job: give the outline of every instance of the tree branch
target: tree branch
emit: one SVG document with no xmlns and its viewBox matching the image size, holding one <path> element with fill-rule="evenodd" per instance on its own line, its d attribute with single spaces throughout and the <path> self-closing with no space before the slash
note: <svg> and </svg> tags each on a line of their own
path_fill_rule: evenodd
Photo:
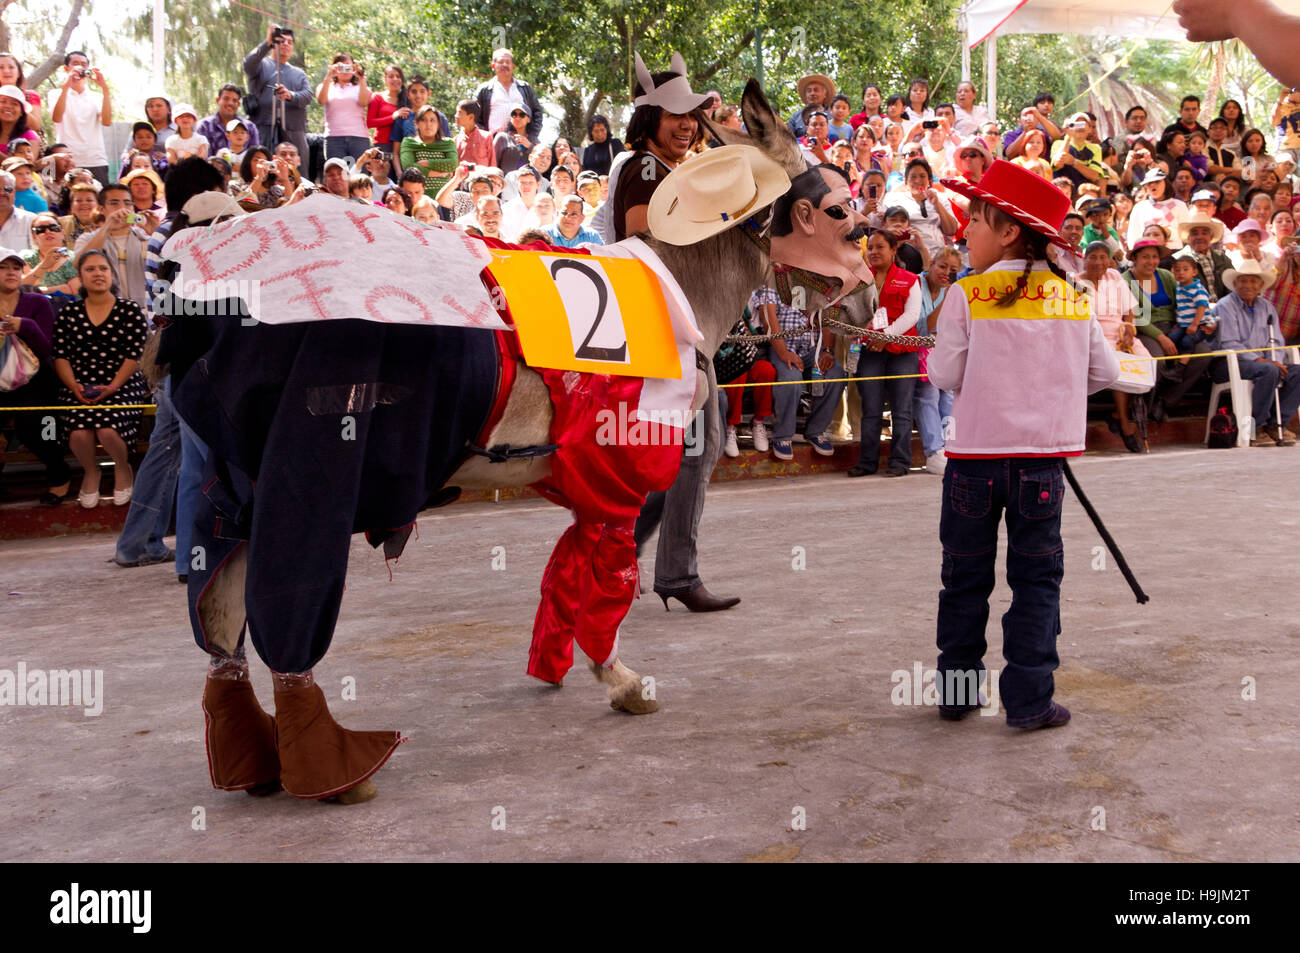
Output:
<svg viewBox="0 0 1300 953">
<path fill-rule="evenodd" d="M 697 80 L 702 82 L 710 79 L 718 72 L 736 59 L 752 44 L 754 37 L 754 31 L 751 27 L 733 45 L 733 46 L 702 71 L 697 73 Z"/>
<path fill-rule="evenodd" d="M 84 4 L 84 0 L 73 0 L 73 5 L 53 52 L 26 78 L 28 88 L 35 89 L 61 65 L 72 33 L 79 21 Z"/>
</svg>

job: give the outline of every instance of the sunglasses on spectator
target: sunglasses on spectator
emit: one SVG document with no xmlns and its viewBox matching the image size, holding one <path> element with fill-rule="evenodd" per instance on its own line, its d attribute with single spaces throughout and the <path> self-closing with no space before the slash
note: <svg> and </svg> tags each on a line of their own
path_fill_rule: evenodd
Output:
<svg viewBox="0 0 1300 953">
<path fill-rule="evenodd" d="M 562 213 L 563 217 L 582 217 L 584 213 L 580 210 L 567 210 Z"/>
<path fill-rule="evenodd" d="M 528 118 L 528 114 L 522 111 L 516 110 L 511 113 L 511 118 L 517 117 L 521 117 Z"/>
<path fill-rule="evenodd" d="M 982 154 L 975 150 L 967 150 L 959 154 L 959 158 L 965 159 L 978 158 L 982 158 Z"/>
<path fill-rule="evenodd" d="M 58 232 L 62 231 L 62 226 L 55 224 L 48 224 L 46 225 L 33 227 L 31 232 L 35 235 L 51 232 Z"/>
<path fill-rule="evenodd" d="M 0 193 L 7 194 L 12 194 L 16 191 L 14 187 L 4 187 L 0 189 Z"/>
</svg>

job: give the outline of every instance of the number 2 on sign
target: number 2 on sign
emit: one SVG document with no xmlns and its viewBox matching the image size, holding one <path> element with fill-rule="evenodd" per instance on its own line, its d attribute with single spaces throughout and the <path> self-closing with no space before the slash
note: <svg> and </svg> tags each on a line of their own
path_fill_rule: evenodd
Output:
<svg viewBox="0 0 1300 953">
<path fill-rule="evenodd" d="M 576 288 L 571 281 L 561 292 L 575 343 L 574 356 L 581 360 L 623 363 L 628 362 L 626 334 L 617 318 L 605 322 L 611 299 L 611 289 L 606 276 L 588 264 L 570 259 L 555 259 L 550 264 L 551 277 L 559 287 L 561 273 L 567 271 L 590 282 L 590 290 L 582 282 Z M 600 345 L 591 343 L 605 323 L 608 331 L 600 338 L 608 341 L 610 329 L 619 335 L 622 343 Z M 576 343 L 586 313 L 592 313 L 591 324 L 580 343 Z"/>
</svg>

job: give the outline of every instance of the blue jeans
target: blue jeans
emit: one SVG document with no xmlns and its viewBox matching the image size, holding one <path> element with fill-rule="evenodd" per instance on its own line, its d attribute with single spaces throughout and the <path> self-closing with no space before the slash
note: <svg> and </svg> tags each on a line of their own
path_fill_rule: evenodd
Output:
<svg viewBox="0 0 1300 953">
<path fill-rule="evenodd" d="M 201 491 L 204 468 L 208 455 L 208 447 L 178 415 L 177 419 L 181 438 L 180 468 L 177 489 L 175 567 L 178 575 L 188 575 L 190 570 L 192 533 L 196 508 Z"/>
<path fill-rule="evenodd" d="M 1179 353 L 1185 354 L 1192 353 L 1198 343 L 1205 342 L 1212 343 L 1213 336 L 1207 334 L 1199 328 L 1195 334 L 1190 333 L 1189 326 L 1174 325 L 1168 330 L 1167 335 L 1178 348 Z"/>
<path fill-rule="evenodd" d="M 133 563 L 147 557 L 158 559 L 168 555 L 164 540 L 170 523 L 181 460 L 181 441 L 178 421 L 170 397 L 170 378 L 165 378 L 155 393 L 156 412 L 148 450 L 135 477 L 130 505 L 124 526 L 116 544 L 115 559 L 121 563 Z"/>
<path fill-rule="evenodd" d="M 1053 671 L 1060 665 L 1055 642 L 1060 632 L 1059 601 L 1064 568 L 1060 529 L 1064 482 L 1064 461 L 1060 458 L 949 458 L 944 474 L 940 529 L 943 556 L 937 626 L 938 655 L 936 686 L 943 706 L 960 701 L 943 697 L 944 684 L 980 677 L 987 648 L 985 631 L 989 615 L 989 597 L 994 587 L 998 532 L 1004 511 L 1008 534 L 1007 581 L 1012 591 L 1012 603 L 1002 617 L 1005 666 L 999 681 L 999 692 L 1010 726 L 1027 724 L 1049 711 L 1054 689 Z"/>
<path fill-rule="evenodd" d="M 910 468 L 912 461 L 911 435 L 913 420 L 913 402 L 916 378 L 858 381 L 857 386 L 861 400 L 860 451 L 858 466 L 873 474 L 878 468 L 884 403 L 887 394 L 891 412 L 892 439 L 889 466 Z M 863 349 L 858 368 L 858 377 L 873 377 L 917 374 L 919 366 L 919 354 L 913 351 L 896 354 L 885 351 L 874 352 Z"/>
<path fill-rule="evenodd" d="M 326 159 L 338 157 L 350 158 L 353 165 L 370 146 L 370 142 L 367 137 L 353 136 L 327 136 L 325 145 Z"/>
<path fill-rule="evenodd" d="M 1246 359 L 1238 361 L 1241 377 L 1252 382 L 1252 416 L 1256 426 L 1286 425 L 1295 414 L 1300 406 L 1300 366 L 1289 365 L 1286 377 L 1282 378 L 1280 369 L 1274 364 L 1256 360 L 1254 355 L 1242 355 Z M 1229 373 L 1225 361 L 1238 358 L 1230 356 L 1214 363 L 1211 367 L 1211 378 L 1220 384 L 1228 381 Z M 1275 420 L 1274 392 L 1279 392 L 1281 419 Z M 1244 426 L 1246 422 L 1238 420 L 1238 426 Z"/>
<path fill-rule="evenodd" d="M 804 371 L 792 368 L 773 354 L 768 358 L 775 368 L 778 385 L 774 389 L 773 400 L 774 414 L 772 440 L 791 440 L 795 433 L 799 399 L 802 388 L 794 385 L 779 385 L 779 382 L 811 379 L 811 371 L 818 356 L 813 345 L 802 345 L 791 348 L 803 363 Z M 845 386 L 841 379 L 847 376 L 836 360 L 823 377 L 839 382 L 823 384 L 823 395 L 813 398 L 813 404 L 805 425 L 805 436 L 810 439 L 817 437 L 828 428 Z"/>
</svg>

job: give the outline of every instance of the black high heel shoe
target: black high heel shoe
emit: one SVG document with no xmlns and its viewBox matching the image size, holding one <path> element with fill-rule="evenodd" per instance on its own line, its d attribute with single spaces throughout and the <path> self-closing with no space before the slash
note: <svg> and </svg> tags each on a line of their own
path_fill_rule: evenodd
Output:
<svg viewBox="0 0 1300 953">
<path fill-rule="evenodd" d="M 665 611 L 670 611 L 668 603 L 669 598 L 675 598 L 692 612 L 708 612 L 725 610 L 735 606 L 741 601 L 739 597 L 717 597 L 712 594 L 702 585 L 685 594 L 656 592 L 661 598 L 665 607 Z"/>
</svg>

